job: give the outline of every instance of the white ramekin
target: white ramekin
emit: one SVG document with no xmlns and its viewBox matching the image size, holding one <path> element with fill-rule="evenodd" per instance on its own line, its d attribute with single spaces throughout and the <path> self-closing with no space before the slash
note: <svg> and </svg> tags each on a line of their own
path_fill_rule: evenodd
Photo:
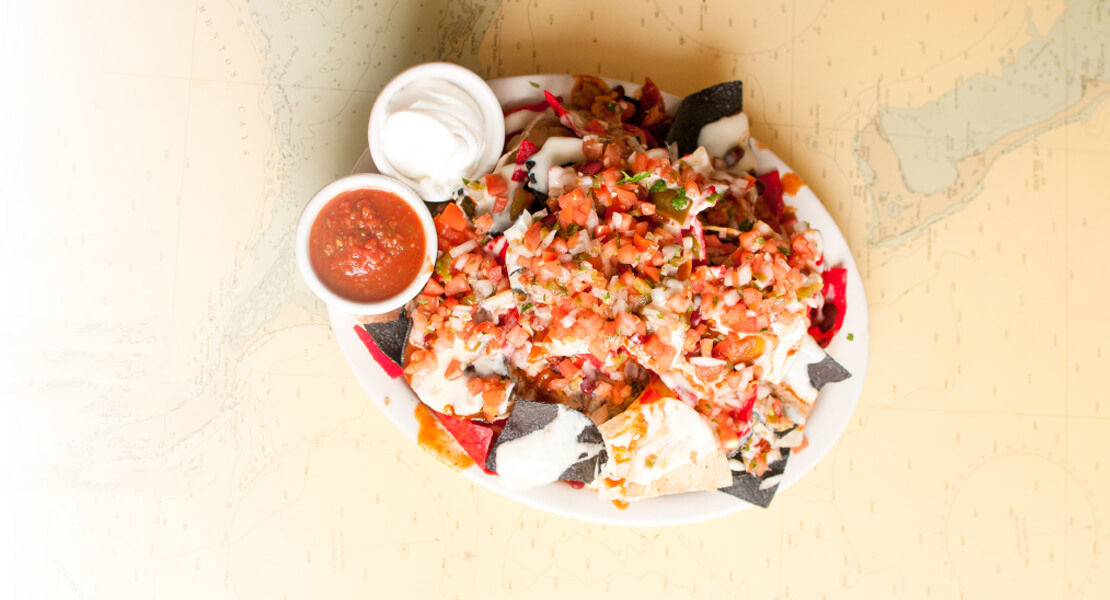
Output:
<svg viewBox="0 0 1110 600">
<path fill-rule="evenodd" d="M 419 184 L 398 172 L 390 162 L 381 140 L 381 133 L 384 129 L 390 101 L 400 91 L 412 82 L 439 79 L 453 84 L 468 94 L 475 102 L 483 115 L 482 134 L 485 144 L 485 150 L 473 172 L 462 175 L 469 179 L 477 179 L 491 171 L 500 157 L 505 135 L 504 113 L 499 100 L 485 81 L 471 70 L 452 63 L 434 62 L 421 64 L 408 69 L 394 77 L 379 93 L 373 105 L 368 125 L 368 137 L 370 153 L 378 170 L 407 184 L 415 190 L 420 190 Z M 429 202 L 446 201 L 449 197 L 424 199 Z"/>
<path fill-rule="evenodd" d="M 389 176 L 363 173 L 348 176 L 329 183 L 313 196 L 300 217 L 295 236 L 295 251 L 297 263 L 302 276 L 312 291 L 328 304 L 354 315 L 373 315 L 386 313 L 402 306 L 421 292 L 433 270 L 437 254 L 437 236 L 430 212 L 418 194 L 405 184 Z M 377 302 L 358 302 L 347 299 L 329 289 L 320 279 L 312 266 L 309 254 L 309 239 L 312 226 L 321 210 L 330 200 L 347 191 L 365 188 L 383 190 L 397 195 L 413 209 L 421 222 L 425 239 L 425 249 L 424 256 L 416 276 L 406 288 L 396 295 Z"/>
</svg>

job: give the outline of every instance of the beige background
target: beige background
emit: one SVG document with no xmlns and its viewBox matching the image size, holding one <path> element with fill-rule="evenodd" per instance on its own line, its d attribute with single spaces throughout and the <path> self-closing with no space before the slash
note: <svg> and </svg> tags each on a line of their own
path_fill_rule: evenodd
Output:
<svg viewBox="0 0 1110 600">
<path fill-rule="evenodd" d="M 903 3 L 884 10 L 865 0 L 766 2 L 744 7 L 727 0 L 589 2 L 585 0 L 472 1 L 58 0 L 0 4 L 0 304 L 0 598 L 532 598 L 562 595 L 723 598 L 1110 598 L 1110 399 L 1104 389 L 1110 354 L 1105 263 L 1110 253 L 1110 74 L 1104 40 L 1110 8 L 1097 0 Z M 583 524 L 525 508 L 467 482 L 404 439 L 374 407 L 339 355 L 321 305 L 298 278 L 290 242 L 297 214 L 314 190 L 349 170 L 365 145 L 365 125 L 376 90 L 403 67 L 436 58 L 459 61 L 488 77 L 543 72 L 584 72 L 637 80 L 648 74 L 664 89 L 681 95 L 732 76 L 744 79 L 755 132 L 799 172 L 826 203 L 851 243 L 869 293 L 873 347 L 868 381 L 851 426 L 822 464 L 772 505 L 708 523 L 667 529 L 624 529 Z"/>
</svg>

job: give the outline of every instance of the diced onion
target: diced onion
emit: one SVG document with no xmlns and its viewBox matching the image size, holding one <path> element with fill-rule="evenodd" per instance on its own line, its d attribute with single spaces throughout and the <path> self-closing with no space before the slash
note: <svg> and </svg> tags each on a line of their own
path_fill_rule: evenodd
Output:
<svg viewBox="0 0 1110 600">
<path fill-rule="evenodd" d="M 721 366 L 725 364 L 723 360 L 711 357 L 695 356 L 689 359 L 689 361 L 692 365 L 700 367 L 712 367 Z"/>
<path fill-rule="evenodd" d="M 466 254 L 477 247 L 477 240 L 470 240 L 455 247 L 450 250 L 450 255 L 452 258 L 456 258 L 463 254 Z"/>
</svg>

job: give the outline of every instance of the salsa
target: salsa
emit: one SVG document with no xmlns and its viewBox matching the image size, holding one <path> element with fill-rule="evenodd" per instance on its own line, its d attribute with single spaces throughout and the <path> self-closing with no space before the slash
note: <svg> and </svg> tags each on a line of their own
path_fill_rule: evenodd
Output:
<svg viewBox="0 0 1110 600">
<path fill-rule="evenodd" d="M 330 200 L 319 213 L 311 228 L 309 239 L 309 254 L 312 267 L 322 282 L 335 293 L 355 302 L 377 302 L 396 295 L 409 285 L 417 275 L 425 254 L 425 241 L 422 223 L 414 210 L 400 196 L 384 190 L 362 188 L 345 192 Z"/>
</svg>

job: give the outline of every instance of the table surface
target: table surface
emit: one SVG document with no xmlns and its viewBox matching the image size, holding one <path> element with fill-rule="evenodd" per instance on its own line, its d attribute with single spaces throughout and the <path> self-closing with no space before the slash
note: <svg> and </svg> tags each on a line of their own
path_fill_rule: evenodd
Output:
<svg viewBox="0 0 1110 600">
<path fill-rule="evenodd" d="M 1104 279 L 1110 237 L 1099 231 L 1110 218 L 1110 61 L 1099 31 L 1110 19 L 1107 2 L 919 2 L 883 9 L 862 0 L 772 2 L 742 8 L 727 0 L 694 2 L 553 0 L 324 2 L 73 0 L 0 5 L 0 194 L 7 218 L 0 222 L 0 324 L 0 595 L 23 598 L 536 598 L 575 594 L 651 598 L 663 591 L 694 598 L 1104 598 L 1110 595 L 1110 401 L 1100 382 L 1110 368 L 1110 321 Z M 403 438 L 381 415 L 343 362 L 321 304 L 301 281 L 292 260 L 293 223 L 312 192 L 349 170 L 366 145 L 365 125 L 377 90 L 400 69 L 429 60 L 457 61 L 488 77 L 546 72 L 580 72 L 633 80 L 651 76 L 661 88 L 682 95 L 724 79 L 742 78 L 753 128 L 824 200 L 854 249 L 870 298 L 872 356 L 865 390 L 848 430 L 826 460 L 770 507 L 688 527 L 632 529 L 584 524 L 526 508 L 470 483 Z"/>
</svg>

